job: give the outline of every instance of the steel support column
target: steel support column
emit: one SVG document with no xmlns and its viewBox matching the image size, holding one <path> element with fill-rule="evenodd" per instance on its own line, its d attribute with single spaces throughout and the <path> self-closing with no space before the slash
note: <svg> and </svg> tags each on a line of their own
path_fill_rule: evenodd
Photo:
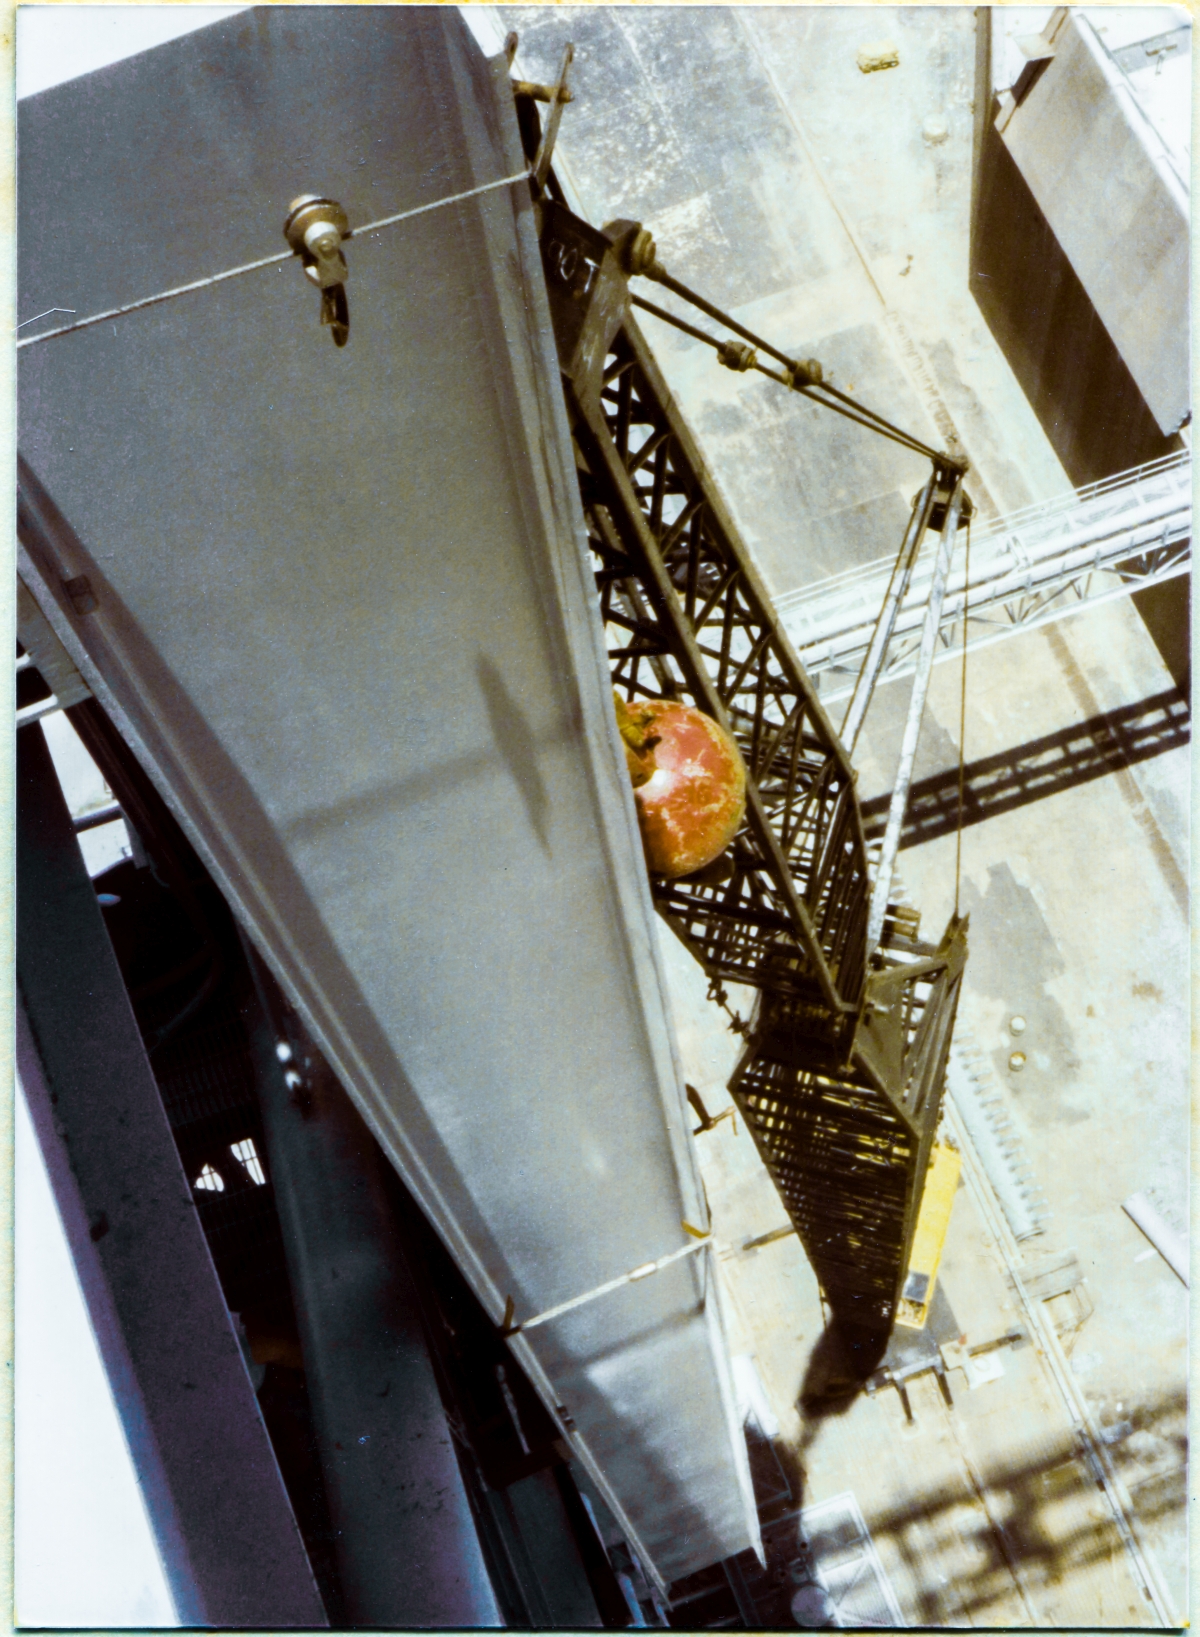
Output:
<svg viewBox="0 0 1200 1637">
<path fill-rule="evenodd" d="M 224 1627 L 324 1627 L 327 1621 L 116 962 L 41 729 L 23 729 L 17 743 L 18 1067 L 181 1623 Z"/>
<path fill-rule="evenodd" d="M 256 955 L 248 949 L 258 1000 L 250 1025 L 270 1174 L 282 1228 L 336 1549 L 345 1618 L 354 1626 L 402 1628 L 501 1626 L 452 1438 L 423 1335 L 419 1305 L 385 1183 L 387 1162 L 364 1122 L 315 1049 L 283 1025 L 278 991 Z"/>
</svg>

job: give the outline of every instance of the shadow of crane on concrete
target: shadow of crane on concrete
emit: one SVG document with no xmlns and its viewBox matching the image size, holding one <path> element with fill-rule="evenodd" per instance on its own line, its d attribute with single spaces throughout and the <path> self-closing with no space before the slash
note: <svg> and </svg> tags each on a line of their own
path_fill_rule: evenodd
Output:
<svg viewBox="0 0 1200 1637">
<path fill-rule="evenodd" d="M 1071 1431 L 1025 1441 L 1002 1458 L 975 1458 L 979 1489 L 965 1468 L 953 1480 L 921 1486 L 919 1463 L 913 1462 L 913 1487 L 894 1505 L 871 1505 L 871 1473 L 848 1473 L 845 1487 L 856 1495 L 877 1561 L 889 1580 L 909 1628 L 1033 1625 L 1039 1629 L 1153 1627 L 1159 1622 L 1085 1451 Z M 810 1494 L 804 1475 L 790 1480 L 791 1503 L 760 1514 L 767 1565 L 761 1566 L 750 1550 L 671 1586 L 671 1625 L 683 1629 L 741 1628 L 762 1630 L 792 1628 L 791 1599 L 810 1575 L 836 1589 L 846 1544 L 821 1516 L 833 1502 L 832 1494 Z M 1182 1390 L 1132 1409 L 1104 1441 L 1130 1497 L 1136 1528 L 1163 1568 L 1180 1568 L 1185 1545 L 1181 1529 L 1187 1504 L 1187 1401 Z M 825 1423 L 849 1409 L 857 1394 L 822 1399 L 805 1424 L 809 1445 Z M 843 1366 L 838 1340 L 829 1340 L 821 1350 L 820 1368 Z M 969 1439 L 971 1422 L 965 1418 L 958 1431 Z M 1013 1423 L 1014 1446 L 1020 1436 L 1019 1420 Z"/>
</svg>

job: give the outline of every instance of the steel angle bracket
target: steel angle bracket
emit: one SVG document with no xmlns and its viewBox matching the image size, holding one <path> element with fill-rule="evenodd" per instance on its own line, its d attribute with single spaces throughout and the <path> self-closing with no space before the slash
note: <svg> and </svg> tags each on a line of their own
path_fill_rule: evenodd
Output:
<svg viewBox="0 0 1200 1637">
<path fill-rule="evenodd" d="M 543 198 L 539 203 L 541 249 L 555 339 L 563 373 L 582 401 L 594 406 L 603 388 L 603 364 L 617 332 L 628 319 L 629 300 L 628 284 L 611 239 L 553 199 Z"/>
<path fill-rule="evenodd" d="M 852 1059 L 892 1102 L 898 1115 L 918 1131 L 928 1122 L 931 1111 L 936 1125 L 937 1108 L 931 1108 L 931 1097 L 938 1106 L 960 983 L 966 961 L 968 917 L 951 919 L 935 954 L 905 958 L 892 948 L 882 952 L 886 963 L 870 974 L 852 1048 Z"/>
<path fill-rule="evenodd" d="M 904 1272 L 908 1267 L 942 1112 L 949 1054 L 967 955 L 968 917 L 952 917 L 934 956 L 903 960 L 892 949 L 881 953 L 887 964 L 871 974 L 853 1049 L 855 1063 L 870 1075 L 909 1134 L 912 1148 L 894 1291 L 888 1305 L 891 1317 L 897 1312 Z"/>
</svg>

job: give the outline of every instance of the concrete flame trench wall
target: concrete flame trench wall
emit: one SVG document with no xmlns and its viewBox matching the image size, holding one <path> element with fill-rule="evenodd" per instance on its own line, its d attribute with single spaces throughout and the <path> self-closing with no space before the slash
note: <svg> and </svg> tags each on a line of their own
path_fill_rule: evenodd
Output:
<svg viewBox="0 0 1200 1637">
<path fill-rule="evenodd" d="M 528 193 L 519 185 L 348 244 L 351 339 L 343 352 L 317 324 L 317 297 L 292 261 L 22 353 L 20 446 L 27 463 L 21 568 L 85 674 L 167 796 L 396 1165 L 497 1322 L 510 1295 L 521 1320 L 687 1243 L 681 1220 L 706 1226 L 630 794 L 620 756 Z M 502 63 L 486 64 L 455 11 L 356 7 L 254 11 L 23 102 L 20 112 L 21 306 L 95 312 L 281 249 L 287 203 L 303 190 L 329 193 L 360 224 L 512 173 L 523 165 Z M 517 1339 L 513 1346 L 619 1513 L 655 1570 L 668 1581 L 758 1539 L 708 1249 Z M 62 587 L 86 574 L 98 607 L 80 616 Z"/>
</svg>

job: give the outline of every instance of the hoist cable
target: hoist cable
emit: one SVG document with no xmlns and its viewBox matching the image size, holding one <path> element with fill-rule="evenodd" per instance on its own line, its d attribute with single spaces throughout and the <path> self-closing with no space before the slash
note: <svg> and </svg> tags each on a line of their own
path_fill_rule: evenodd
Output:
<svg viewBox="0 0 1200 1637">
<path fill-rule="evenodd" d="M 298 253 L 289 249 L 84 318 L 72 323 L 20 340 L 15 344 L 18 350 L 91 327 L 246 274 L 293 259 Z M 359 238 L 426 213 L 471 199 L 485 193 L 529 179 L 531 173 L 527 169 L 480 186 L 413 208 L 393 214 L 351 230 L 343 241 Z"/>
<path fill-rule="evenodd" d="M 823 381 L 817 384 L 822 390 L 868 415 L 878 424 L 881 431 L 885 431 L 895 437 L 897 441 L 904 441 L 919 452 L 936 461 L 941 461 L 944 457 L 930 447 L 925 445 L 913 435 L 905 432 L 874 411 L 864 406 L 831 383 Z"/>
<path fill-rule="evenodd" d="M 732 329 L 759 350 L 765 352 L 787 367 L 793 362 L 788 356 L 681 283 L 659 266 L 654 279 L 715 320 Z"/>
<path fill-rule="evenodd" d="M 654 274 L 646 274 L 718 322 L 732 329 L 758 349 L 765 352 L 789 369 L 794 367 L 795 361 L 669 274 L 659 265 Z M 894 425 L 876 412 L 861 404 L 836 388 L 819 383 L 833 395 L 862 414 L 869 416 L 883 435 L 889 435 L 936 461 L 944 460 L 944 456 Z"/>
<path fill-rule="evenodd" d="M 931 460 L 940 470 L 945 459 L 915 438 L 897 429 L 892 428 L 872 411 L 822 382 L 813 385 L 792 388 L 820 406 L 844 417 L 913 452 Z M 832 392 L 842 403 L 832 402 L 818 395 L 822 391 Z"/>
<path fill-rule="evenodd" d="M 721 343 L 713 336 L 631 291 L 630 298 L 633 305 L 648 312 L 681 331 L 715 348 L 719 348 Z"/>
<path fill-rule="evenodd" d="M 958 805 L 956 847 L 954 912 L 957 920 L 959 910 L 965 783 L 965 733 L 967 694 L 968 606 L 970 575 L 971 521 L 968 517 L 966 528 L 966 553 L 964 570 L 963 603 L 962 667 L 960 705 L 960 733 L 958 779 Z"/>
</svg>

